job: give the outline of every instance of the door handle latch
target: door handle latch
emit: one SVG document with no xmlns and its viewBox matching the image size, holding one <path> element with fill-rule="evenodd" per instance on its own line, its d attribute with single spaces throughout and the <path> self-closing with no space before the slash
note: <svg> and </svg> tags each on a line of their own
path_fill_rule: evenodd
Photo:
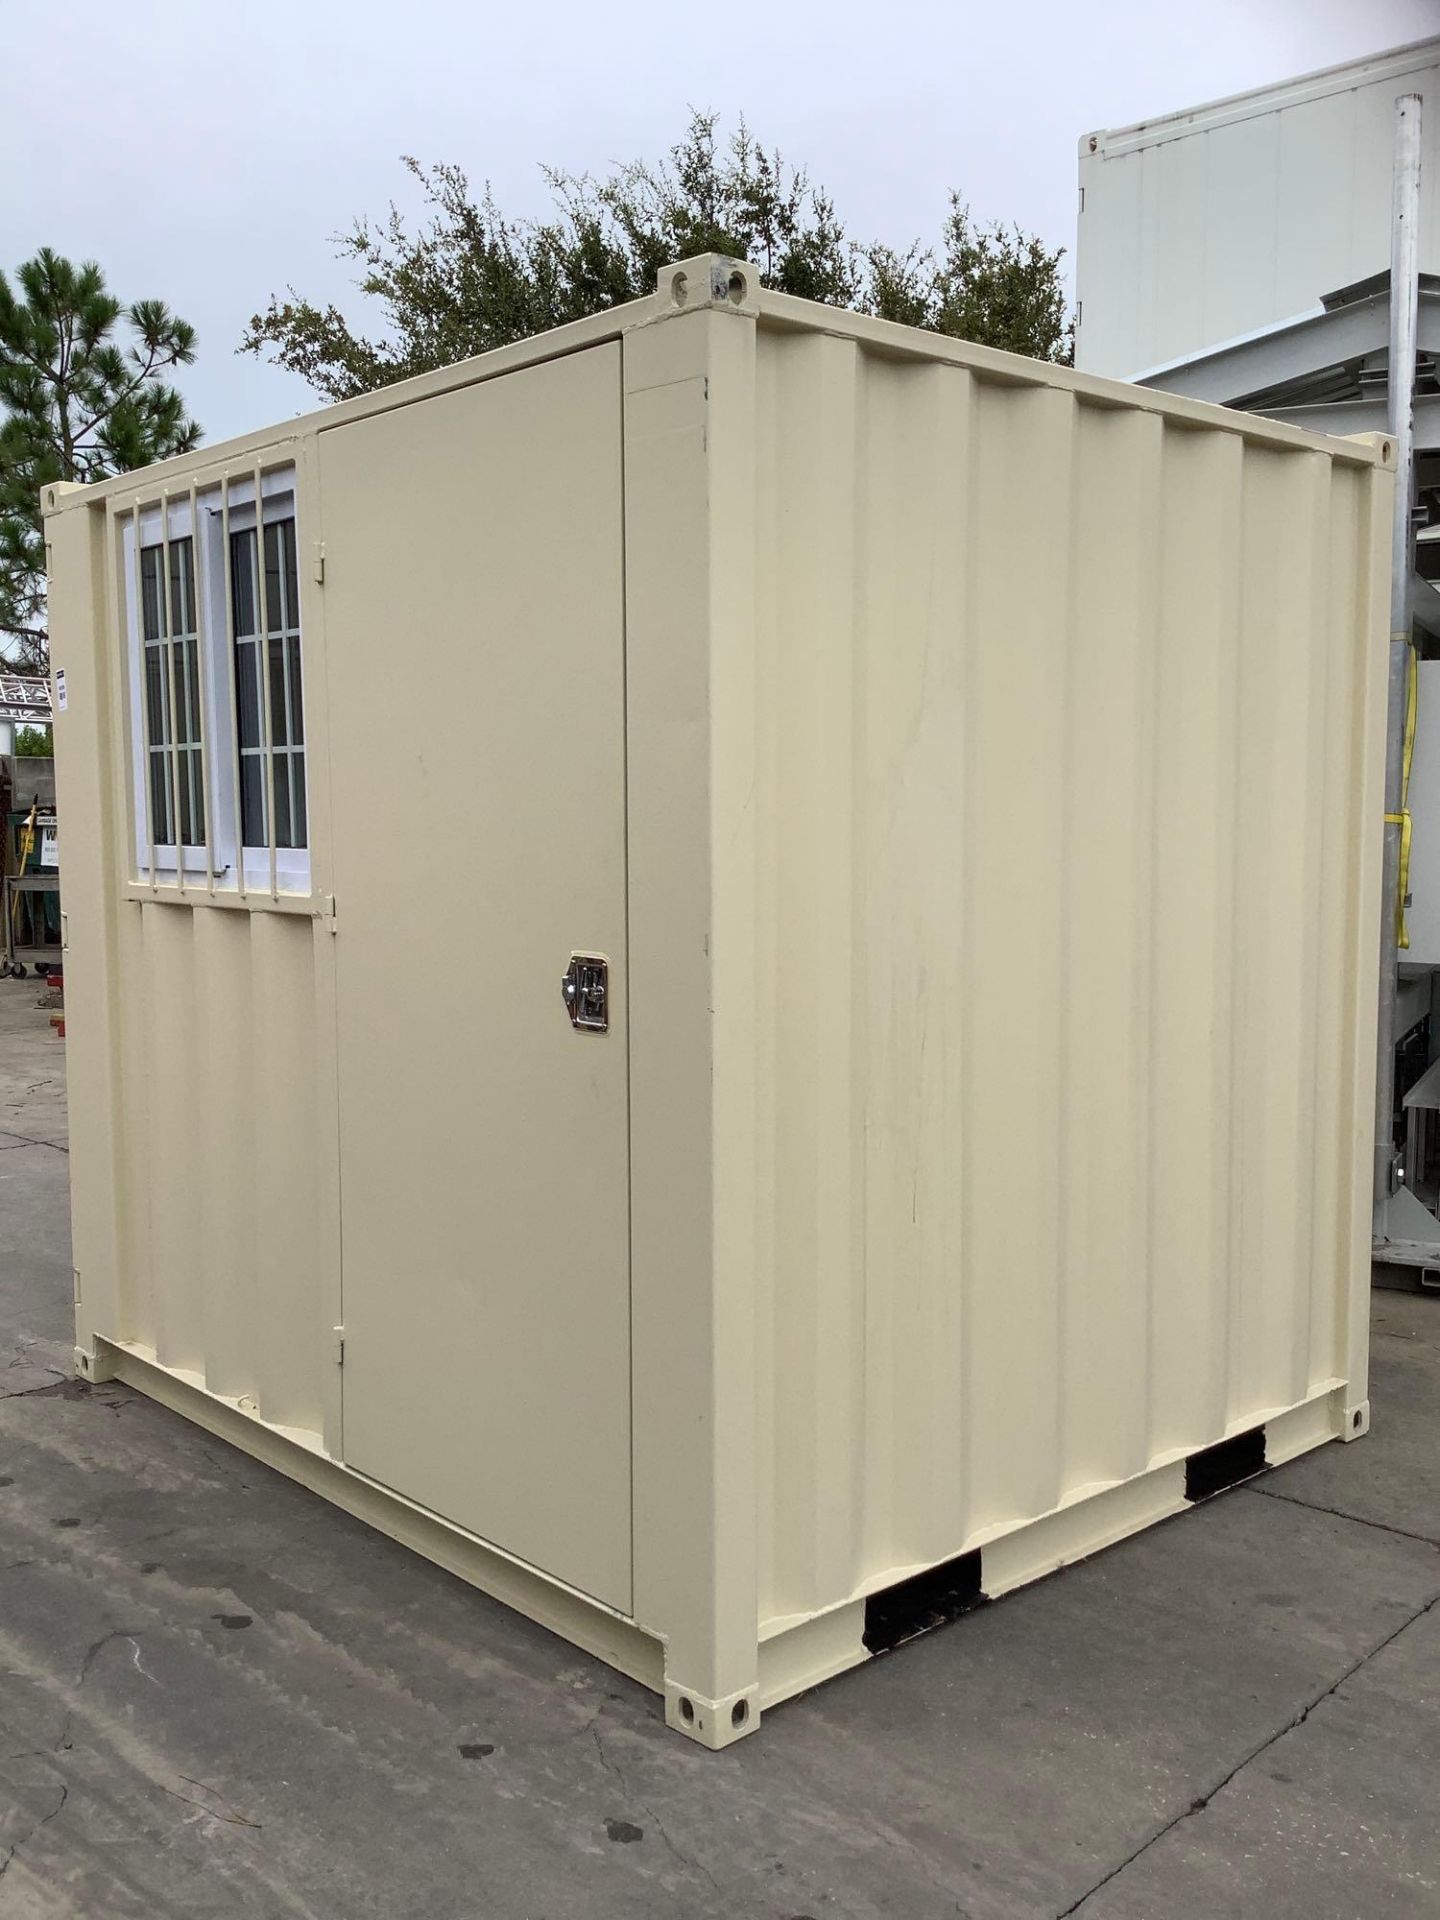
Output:
<svg viewBox="0 0 1440 1920">
<path fill-rule="evenodd" d="M 608 962 L 600 956 L 575 953 L 562 980 L 562 994 L 573 1026 L 580 1031 L 605 1032 L 608 1028 Z"/>
</svg>

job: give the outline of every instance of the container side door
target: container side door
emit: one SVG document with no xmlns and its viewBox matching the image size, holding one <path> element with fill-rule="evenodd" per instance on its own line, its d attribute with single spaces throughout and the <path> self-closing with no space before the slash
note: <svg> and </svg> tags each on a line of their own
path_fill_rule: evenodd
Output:
<svg viewBox="0 0 1440 1920">
<path fill-rule="evenodd" d="M 325 619 L 332 725 L 344 1278 L 343 1443 L 348 1464 L 531 1564 L 622 1610 L 630 1607 L 629 1314 L 620 352 L 610 343 L 320 434 Z M 572 1025 L 561 980 L 577 952 L 608 963 L 607 1031 Z"/>
</svg>

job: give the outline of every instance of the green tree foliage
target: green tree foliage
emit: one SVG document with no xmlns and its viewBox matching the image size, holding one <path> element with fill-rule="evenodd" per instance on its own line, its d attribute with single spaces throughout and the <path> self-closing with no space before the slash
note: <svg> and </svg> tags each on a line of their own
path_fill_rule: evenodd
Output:
<svg viewBox="0 0 1440 1920">
<path fill-rule="evenodd" d="M 1051 250 L 1016 226 L 977 225 L 959 194 L 952 194 L 938 253 L 913 246 L 903 255 L 878 245 L 868 251 L 867 309 L 882 317 L 1041 359 L 1070 364 L 1073 359 L 1073 322 L 1069 318 L 1058 268 L 1064 249 Z"/>
<path fill-rule="evenodd" d="M 16 757 L 49 757 L 52 753 L 52 736 L 50 728 L 22 726 L 15 731 L 13 752 Z"/>
<path fill-rule="evenodd" d="M 380 224 L 362 220 L 335 240 L 338 253 L 360 269 L 359 289 L 379 305 L 383 318 L 378 334 L 357 333 L 334 304 L 320 307 L 291 292 L 251 318 L 240 347 L 298 373 L 327 399 L 343 399 L 620 304 L 652 290 L 659 267 L 678 258 L 711 251 L 750 260 L 771 288 L 1051 360 L 1070 361 L 1073 340 L 1058 268 L 1064 249 L 1049 250 L 1016 227 L 978 225 L 955 194 L 937 246 L 862 246 L 848 237 L 828 196 L 741 127 L 722 145 L 715 115 L 693 114 L 684 137 L 658 165 L 634 163 L 599 179 L 545 169 L 554 209 L 546 220 L 510 219 L 487 189 L 477 198 L 460 167 L 403 160 L 420 189 L 428 212 L 415 228 L 395 206 Z"/>
<path fill-rule="evenodd" d="M 187 416 L 180 394 L 163 377 L 168 370 L 194 360 L 195 332 L 158 300 L 141 300 L 126 308 L 108 292 L 100 268 L 91 261 L 76 266 L 46 248 L 18 269 L 14 285 L 0 272 L 0 627 L 0 656 L 34 672 L 46 670 L 48 647 L 40 489 L 57 481 L 89 482 L 189 450 L 199 442 L 200 430 Z"/>
</svg>

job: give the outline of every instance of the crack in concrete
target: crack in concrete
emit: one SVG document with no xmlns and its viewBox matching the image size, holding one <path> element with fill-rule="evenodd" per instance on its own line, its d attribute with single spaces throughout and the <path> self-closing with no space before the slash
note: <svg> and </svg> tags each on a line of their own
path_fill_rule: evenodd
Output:
<svg viewBox="0 0 1440 1920">
<path fill-rule="evenodd" d="M 95 1661 L 106 1646 L 115 1641 L 126 1641 L 131 1647 L 131 1666 L 154 1684 L 159 1684 L 142 1662 L 137 1631 L 116 1629 L 107 1633 L 91 1644 L 84 1657 L 76 1683 L 77 1688 L 83 1686 Z"/>
<path fill-rule="evenodd" d="M 67 1710 L 58 1736 L 49 1748 L 39 1748 L 5 1756 L 6 1763 L 31 1758 L 38 1758 L 49 1763 L 55 1754 L 71 1750 L 70 1732 L 73 1719 L 73 1711 Z M 33 1564 L 31 1561 L 16 1564 Z"/>
<path fill-rule="evenodd" d="M 0 1862 L 0 1878 L 3 1878 L 21 1849 L 32 1841 L 39 1832 L 56 1818 L 63 1809 L 69 1797 L 69 1787 L 63 1780 L 60 1784 L 60 1798 L 56 1806 L 18 1840 L 10 1844 L 4 1857 Z"/>
<path fill-rule="evenodd" d="M 159 1783 L 162 1791 L 171 1796 L 197 1808 L 208 1817 L 219 1820 L 227 1824 L 260 1831 L 263 1823 L 252 1820 L 236 1811 L 220 1792 L 206 1783 L 180 1773 L 179 1778 L 211 1797 L 227 1811 L 217 1811 L 202 1802 Z"/>
<path fill-rule="evenodd" d="M 1440 1538 L 1419 1533 L 1342 1509 L 1282 1492 L 1267 1486 L 1252 1483 L 1246 1490 L 1314 1511 L 1341 1518 L 1397 1536 L 1440 1549 Z"/>
<path fill-rule="evenodd" d="M 1154 1832 L 1144 1842 L 1056 1916 L 1056 1920 L 1067 1920 L 1160 1841 L 1190 1818 L 1203 1812 L 1215 1797 L 1245 1769 L 1286 1735 L 1303 1725 L 1313 1712 L 1413 1625 L 1440 1604 L 1440 1594 L 1436 1594 L 1352 1664 L 1299 1712 L 1245 1755 L 1212 1786 Z"/>
<path fill-rule="evenodd" d="M 40 1366 L 42 1370 L 54 1376 L 52 1380 L 29 1388 L 0 1393 L 0 1401 L 7 1401 L 13 1398 L 23 1398 L 38 1394 L 53 1394 L 55 1386 L 64 1382 L 67 1376 L 57 1369 L 50 1368 L 42 1363 L 32 1363 Z"/>
<path fill-rule="evenodd" d="M 683 1868 L 703 1875 L 717 1893 L 722 1891 L 719 1881 L 702 1860 L 685 1855 L 675 1842 L 652 1804 L 635 1794 L 621 1766 L 608 1755 L 597 1723 L 604 1706 L 579 1731 L 590 1735 L 602 1765 L 620 1784 L 625 1803 L 633 1806 L 649 1820 L 673 1859 Z"/>
<path fill-rule="evenodd" d="M 118 1384 L 102 1383 L 99 1392 L 94 1385 L 38 1362 L 32 1364 L 55 1376 L 52 1380 L 29 1388 L 0 1393 L 0 1405 L 12 1398 L 41 1397 L 85 1400 L 100 1408 L 118 1415 L 124 1408 L 135 1403 L 137 1396 L 131 1395 L 116 1399 L 111 1394 L 120 1390 Z"/>
</svg>

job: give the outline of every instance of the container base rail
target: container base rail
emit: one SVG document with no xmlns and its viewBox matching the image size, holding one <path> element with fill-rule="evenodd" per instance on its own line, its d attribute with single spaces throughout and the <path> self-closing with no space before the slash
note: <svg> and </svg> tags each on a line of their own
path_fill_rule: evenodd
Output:
<svg viewBox="0 0 1440 1920">
<path fill-rule="evenodd" d="M 265 1423 L 245 1404 L 208 1390 L 201 1377 L 159 1363 L 152 1348 L 98 1338 L 75 1352 L 76 1375 L 95 1386 L 116 1380 L 150 1397 L 610 1665 L 664 1699 L 667 1722 L 709 1748 L 721 1748 L 758 1726 L 762 1712 L 959 1618 L 1331 1440 L 1359 1440 L 1369 1429 L 1369 1406 L 1352 1404 L 1343 1383 L 1195 1452 L 1162 1458 L 1130 1480 L 1089 1491 L 1034 1521 L 994 1529 L 982 1543 L 934 1565 L 886 1570 L 843 1601 L 809 1616 L 772 1623 L 759 1645 L 757 1685 L 732 1697 L 708 1699 L 670 1671 L 665 1640 L 319 1451 L 313 1435 Z"/>
</svg>

